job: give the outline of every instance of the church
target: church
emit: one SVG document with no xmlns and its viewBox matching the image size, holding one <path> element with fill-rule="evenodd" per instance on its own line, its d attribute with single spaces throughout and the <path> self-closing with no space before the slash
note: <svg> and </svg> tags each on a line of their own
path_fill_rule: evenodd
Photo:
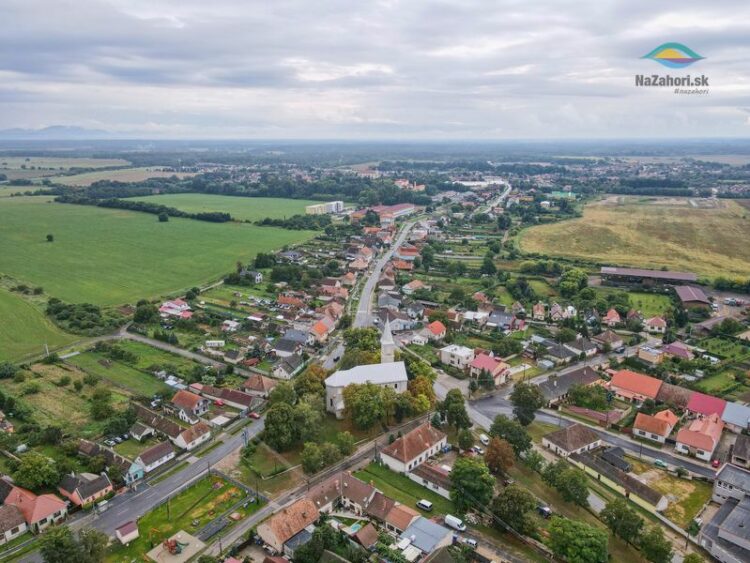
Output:
<svg viewBox="0 0 750 563">
<path fill-rule="evenodd" d="M 343 393 L 345 387 L 351 384 L 363 384 L 368 382 L 382 386 L 392 387 L 396 393 L 400 394 L 407 391 L 408 380 L 404 361 L 395 361 L 396 344 L 392 335 L 389 321 L 386 321 L 380 341 L 381 347 L 381 362 L 378 364 L 360 365 L 347 370 L 339 370 L 335 372 L 325 380 L 326 392 L 326 409 L 340 419 L 343 418 L 345 409 Z"/>
</svg>

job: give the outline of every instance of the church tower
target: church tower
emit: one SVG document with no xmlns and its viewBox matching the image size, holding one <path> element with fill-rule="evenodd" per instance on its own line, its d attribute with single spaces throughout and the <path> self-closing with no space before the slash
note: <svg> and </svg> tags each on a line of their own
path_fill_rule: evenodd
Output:
<svg viewBox="0 0 750 563">
<path fill-rule="evenodd" d="M 395 361 L 395 353 L 396 345 L 391 332 L 390 323 L 387 317 L 386 320 L 380 341 L 381 345 L 381 363 L 391 363 Z"/>
</svg>

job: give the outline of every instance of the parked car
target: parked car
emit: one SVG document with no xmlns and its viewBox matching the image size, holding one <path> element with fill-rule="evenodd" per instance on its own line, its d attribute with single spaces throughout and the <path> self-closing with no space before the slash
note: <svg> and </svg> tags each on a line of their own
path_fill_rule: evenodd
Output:
<svg viewBox="0 0 750 563">
<path fill-rule="evenodd" d="M 546 519 L 548 519 L 553 515 L 552 511 L 550 507 L 545 505 L 538 505 L 537 507 L 537 511 L 539 515 Z"/>
<path fill-rule="evenodd" d="M 712 460 L 711 465 L 713 468 L 717 468 L 720 467 L 721 463 L 720 460 L 715 458 L 715 459 Z"/>
<path fill-rule="evenodd" d="M 455 516 L 449 514 L 445 516 L 444 521 L 446 525 L 458 531 L 462 532 L 466 530 L 466 526 L 463 521 Z"/>
<path fill-rule="evenodd" d="M 665 462 L 659 459 L 657 459 L 654 461 L 654 465 L 656 465 L 656 466 L 664 469 L 668 469 L 668 464 Z"/>
<path fill-rule="evenodd" d="M 260 415 L 256 412 L 251 412 L 249 415 L 249 417 L 256 420 L 260 418 Z"/>
<path fill-rule="evenodd" d="M 433 507 L 433 503 L 425 499 L 420 499 L 416 504 L 417 507 L 425 511 L 431 511 Z"/>
<path fill-rule="evenodd" d="M 116 445 L 117 444 L 113 441 L 114 440 L 108 439 L 104 441 L 105 445 L 112 447 Z"/>
<path fill-rule="evenodd" d="M 123 439 L 121 437 L 117 436 L 113 438 L 114 442 L 117 442 L 115 443 L 119 444 L 123 442 Z"/>
<path fill-rule="evenodd" d="M 472 549 L 476 549 L 478 547 L 478 543 L 475 539 L 471 538 L 462 538 L 462 542 L 467 545 L 471 547 Z"/>
</svg>

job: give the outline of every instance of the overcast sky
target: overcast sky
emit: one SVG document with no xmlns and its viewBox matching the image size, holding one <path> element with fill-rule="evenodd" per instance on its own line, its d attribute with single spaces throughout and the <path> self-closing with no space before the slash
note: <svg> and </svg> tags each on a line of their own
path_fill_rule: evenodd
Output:
<svg viewBox="0 0 750 563">
<path fill-rule="evenodd" d="M 424 1 L 410 0 L 4 0 L 0 1 L 0 128 L 68 125 L 107 130 L 123 135 L 169 138 L 485 139 L 749 136 L 750 119 L 750 1 L 658 1 L 470 0 Z M 634 74 L 706 74 L 711 90 L 707 96 L 677 95 L 670 89 L 635 88 Z M 668 41 L 682 42 L 705 58 L 686 70 L 672 70 L 640 57 Z"/>
</svg>

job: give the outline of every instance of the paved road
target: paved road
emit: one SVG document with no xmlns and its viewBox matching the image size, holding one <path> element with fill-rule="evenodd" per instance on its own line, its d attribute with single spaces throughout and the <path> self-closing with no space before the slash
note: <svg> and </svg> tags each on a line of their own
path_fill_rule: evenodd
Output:
<svg viewBox="0 0 750 563">
<path fill-rule="evenodd" d="M 374 290 L 383 269 L 392 256 L 395 251 L 405 240 L 414 224 L 414 220 L 403 226 L 401 231 L 389 250 L 379 258 L 374 267 L 367 276 L 369 276 L 363 287 L 358 308 L 353 324 L 354 328 L 364 328 L 372 326 L 372 319 L 371 310 Z"/>
</svg>

